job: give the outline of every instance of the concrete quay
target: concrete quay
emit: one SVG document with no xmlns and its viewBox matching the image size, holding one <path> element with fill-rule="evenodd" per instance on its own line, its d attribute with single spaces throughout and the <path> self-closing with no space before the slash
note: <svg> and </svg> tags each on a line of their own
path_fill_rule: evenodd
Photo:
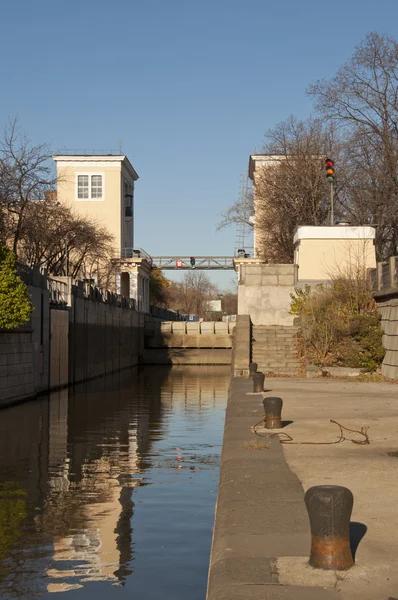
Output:
<svg viewBox="0 0 398 600">
<path fill-rule="evenodd" d="M 277 558 L 291 556 L 299 557 L 308 556 L 310 545 L 309 523 L 303 499 L 304 495 L 301 483 L 286 462 L 279 439 L 264 439 L 255 435 L 251 429 L 263 416 L 262 395 L 247 395 L 252 389 L 252 380 L 236 378 L 232 380 L 226 413 L 218 496 L 209 573 L 207 600 L 335 600 L 341 598 L 334 589 L 326 589 L 322 586 L 281 585 L 279 577 Z"/>
<path fill-rule="evenodd" d="M 398 492 L 398 444 L 396 434 L 398 427 L 397 386 L 389 383 L 364 383 L 345 380 L 266 378 L 265 384 L 269 393 L 252 395 L 252 380 L 237 377 L 232 380 L 226 413 L 219 488 L 209 573 L 207 600 L 338 600 L 385 600 L 398 598 L 398 575 L 396 567 L 398 540 L 394 533 L 396 522 L 396 499 Z M 347 571 L 339 572 L 314 569 L 308 565 L 310 546 L 310 527 L 304 501 L 304 491 L 313 485 L 324 484 L 344 485 L 354 493 L 354 505 L 350 529 L 351 544 L 355 557 L 355 566 Z M 283 430 L 297 442 L 335 442 L 341 432 L 329 419 L 334 419 L 346 427 L 356 430 L 369 425 L 370 445 L 363 446 L 350 442 L 351 438 L 359 440 L 361 436 L 346 432 L 346 440 L 339 444 L 311 445 L 282 445 L 278 438 L 258 437 L 251 429 L 263 416 L 262 399 L 266 395 L 280 396 L 284 402 L 282 417 L 285 421 Z M 261 429 L 259 433 L 265 436 L 274 432 Z"/>
</svg>

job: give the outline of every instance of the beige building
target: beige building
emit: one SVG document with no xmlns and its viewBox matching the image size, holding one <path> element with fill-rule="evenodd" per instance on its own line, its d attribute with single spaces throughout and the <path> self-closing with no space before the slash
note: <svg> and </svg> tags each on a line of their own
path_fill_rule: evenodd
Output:
<svg viewBox="0 0 398 600">
<path fill-rule="evenodd" d="M 265 208 L 262 202 L 260 202 L 256 194 L 256 188 L 260 176 L 264 174 L 264 170 L 273 166 L 277 165 L 280 161 L 285 159 L 286 155 L 268 154 L 256 154 L 250 155 L 249 162 L 249 167 L 248 174 L 253 183 L 254 216 L 252 217 L 254 229 L 254 257 L 262 258 L 262 250 L 264 247 L 266 240 L 266 233 L 260 229 L 256 227 L 256 220 L 258 221 L 261 216 L 262 212 Z"/>
<path fill-rule="evenodd" d="M 330 280 L 332 275 L 354 273 L 362 270 L 376 267 L 375 242 L 375 228 L 368 226 L 306 226 L 298 227 L 294 237 L 294 262 L 297 267 L 297 278 L 299 282 L 311 283 Z"/>
<path fill-rule="evenodd" d="M 138 310 L 149 312 L 149 279 L 151 268 L 149 257 L 134 251 L 134 188 L 138 175 L 128 158 L 120 154 L 66 154 L 53 155 L 57 170 L 57 200 L 71 207 L 75 211 L 96 221 L 107 228 L 114 239 L 115 279 L 116 291 L 122 295 L 136 300 Z"/>
<path fill-rule="evenodd" d="M 59 201 L 67 204 L 80 213 L 96 220 L 105 225 L 115 240 L 115 256 L 122 258 L 131 256 L 134 245 L 134 185 L 138 175 L 127 157 L 123 155 L 85 155 L 58 155 L 52 156 L 56 163 L 58 184 L 57 195 Z"/>
</svg>

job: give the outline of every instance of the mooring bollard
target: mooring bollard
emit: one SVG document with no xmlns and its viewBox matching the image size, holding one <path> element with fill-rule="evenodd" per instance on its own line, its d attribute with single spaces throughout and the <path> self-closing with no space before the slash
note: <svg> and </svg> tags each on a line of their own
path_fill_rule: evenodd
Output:
<svg viewBox="0 0 398 600">
<path fill-rule="evenodd" d="M 341 486 L 327 485 L 310 487 L 305 494 L 305 501 L 310 521 L 312 541 L 309 564 L 316 568 L 335 570 L 346 570 L 353 566 L 354 562 L 350 546 L 349 531 L 349 526 L 353 503 L 353 495 L 349 489 Z"/>
<path fill-rule="evenodd" d="M 253 392 L 255 393 L 259 393 L 264 391 L 264 381 L 265 377 L 263 373 L 259 372 L 255 372 L 253 376 Z"/>
<path fill-rule="evenodd" d="M 281 414 L 283 402 L 282 398 L 276 397 L 268 397 L 263 400 L 264 409 L 265 413 L 265 428 L 272 429 L 282 428 Z"/>
<path fill-rule="evenodd" d="M 249 375 L 250 377 L 254 376 L 254 375 L 257 371 L 258 366 L 257 363 L 253 362 L 249 363 Z"/>
</svg>

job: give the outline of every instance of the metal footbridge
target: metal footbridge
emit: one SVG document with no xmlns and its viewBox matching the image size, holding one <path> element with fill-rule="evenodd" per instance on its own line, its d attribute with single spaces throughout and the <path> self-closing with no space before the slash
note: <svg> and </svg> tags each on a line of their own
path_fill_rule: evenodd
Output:
<svg viewBox="0 0 398 600">
<path fill-rule="evenodd" d="M 234 270 L 234 256 L 197 256 L 193 257 L 183 256 L 151 256 L 154 269 L 165 270 L 229 270 Z"/>
</svg>

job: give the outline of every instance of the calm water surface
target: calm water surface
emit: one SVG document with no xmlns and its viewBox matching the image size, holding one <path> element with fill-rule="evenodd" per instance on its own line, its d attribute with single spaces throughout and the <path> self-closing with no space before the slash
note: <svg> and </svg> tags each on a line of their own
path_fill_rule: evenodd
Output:
<svg viewBox="0 0 398 600">
<path fill-rule="evenodd" d="M 128 598 L 136 600 L 204 600 L 218 480 L 219 460 L 230 368 L 216 367 L 172 368 L 147 367 L 139 370 L 102 379 L 0 412 L 0 598 L 50 598 L 57 593 L 68 600 Z"/>
</svg>

